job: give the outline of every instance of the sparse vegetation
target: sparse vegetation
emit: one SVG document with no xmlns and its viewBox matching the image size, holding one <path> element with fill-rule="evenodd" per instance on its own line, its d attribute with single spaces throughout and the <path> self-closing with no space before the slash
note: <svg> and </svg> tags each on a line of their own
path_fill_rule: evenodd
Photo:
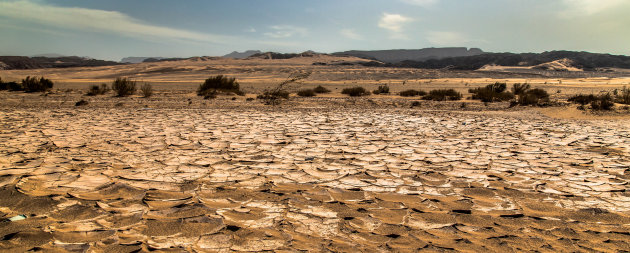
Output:
<svg viewBox="0 0 630 253">
<path fill-rule="evenodd" d="M 152 85 L 149 83 L 144 83 L 141 87 L 140 89 L 143 96 L 143 97 L 147 98 L 152 96 L 153 92 Z"/>
<path fill-rule="evenodd" d="M 596 96 L 592 94 L 588 95 L 578 94 L 580 95 L 576 95 L 569 98 L 568 101 L 571 102 L 579 104 L 583 106 L 591 103 L 591 102 L 596 100 L 597 98 Z"/>
<path fill-rule="evenodd" d="M 357 87 L 347 88 L 343 89 L 341 93 L 344 94 L 348 95 L 352 97 L 363 96 L 369 95 L 371 93 L 364 88 L 359 86 L 355 86 Z"/>
<path fill-rule="evenodd" d="M 88 102 L 85 100 L 81 100 L 77 102 L 76 101 L 75 106 L 79 107 L 77 106 L 83 106 L 88 105 Z"/>
<path fill-rule="evenodd" d="M 469 89 L 469 92 L 473 94 L 472 99 L 477 99 L 483 102 L 497 102 L 506 101 L 514 99 L 514 94 L 511 93 L 506 91 L 507 86 L 506 83 L 495 82 L 497 83 L 486 85 L 488 86 L 473 89 Z M 519 88 L 521 87 L 519 83 Z"/>
<path fill-rule="evenodd" d="M 605 93 L 607 94 L 601 95 L 596 97 L 596 100 L 592 101 L 591 102 L 591 109 L 594 110 L 612 110 L 614 106 L 614 100 L 610 93 Z"/>
<path fill-rule="evenodd" d="M 135 93 L 136 89 L 136 81 L 126 78 L 122 78 L 118 77 L 112 84 L 112 90 L 116 93 L 118 97 L 122 97 L 132 95 Z"/>
<path fill-rule="evenodd" d="M 220 92 L 228 93 L 233 93 L 242 97 L 245 93 L 240 90 L 240 86 L 236 79 L 228 77 L 221 75 L 216 75 L 218 76 L 211 77 L 205 80 L 204 83 L 199 86 L 197 90 L 197 95 L 202 96 L 206 99 L 213 98 Z"/>
<path fill-rule="evenodd" d="M 282 99 L 288 99 L 290 94 L 286 90 L 286 86 L 293 83 L 297 83 L 309 77 L 311 73 L 309 72 L 295 72 L 290 75 L 286 80 L 280 83 L 272 89 L 265 90 L 262 94 L 257 96 L 257 98 L 263 100 L 265 104 L 270 105 L 276 105 L 280 104 Z"/>
<path fill-rule="evenodd" d="M 460 100 L 462 97 L 461 93 L 458 92 L 453 89 L 439 89 L 437 90 L 431 90 L 428 95 L 424 96 L 423 99 L 426 100 L 441 101 L 445 101 L 449 100 L 451 101 Z"/>
<path fill-rule="evenodd" d="M 18 91 L 22 91 L 23 89 L 22 85 L 18 83 L 14 82 L 3 82 L 1 78 L 0 79 L 0 90 Z"/>
<path fill-rule="evenodd" d="M 328 89 L 320 85 L 313 89 L 314 92 L 320 94 L 326 93 L 330 93 L 331 91 Z"/>
<path fill-rule="evenodd" d="M 105 94 L 110 90 L 107 84 L 103 83 L 99 86 L 100 85 L 92 85 L 86 94 L 88 96 L 104 95 Z"/>
<path fill-rule="evenodd" d="M 52 88 L 54 83 L 50 80 L 43 77 L 40 78 L 27 76 L 26 78 L 22 80 L 21 85 L 22 89 L 27 92 L 44 92 Z"/>
<path fill-rule="evenodd" d="M 526 91 L 522 94 L 518 96 L 518 97 L 513 103 L 513 105 L 520 105 L 524 106 L 531 105 L 543 106 L 545 104 L 549 102 L 549 94 L 545 90 L 538 88 L 534 88 L 536 89 L 530 89 Z"/>
<path fill-rule="evenodd" d="M 410 90 L 401 91 L 399 94 L 400 96 L 407 97 L 420 96 L 424 96 L 428 93 L 422 90 L 418 90 L 408 89 Z"/>
<path fill-rule="evenodd" d="M 314 90 L 312 89 L 302 89 L 297 92 L 297 95 L 303 97 L 314 97 L 316 94 Z"/>
<path fill-rule="evenodd" d="M 630 105 L 630 88 L 628 88 L 624 86 L 624 88 L 616 95 L 616 99 L 618 103 L 623 104 Z"/>
<path fill-rule="evenodd" d="M 385 85 L 382 85 L 372 92 L 372 93 L 376 95 L 383 94 L 388 94 L 390 93 L 390 89 L 389 86 Z"/>
</svg>

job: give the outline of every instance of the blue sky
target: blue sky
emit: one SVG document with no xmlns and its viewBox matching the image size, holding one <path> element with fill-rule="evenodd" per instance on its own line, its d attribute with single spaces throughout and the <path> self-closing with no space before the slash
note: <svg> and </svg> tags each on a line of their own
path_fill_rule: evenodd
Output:
<svg viewBox="0 0 630 253">
<path fill-rule="evenodd" d="M 266 0 L 189 0 L 185 1 L 165 0 L 0 0 L 0 55 L 31 55 L 47 53 L 87 56 L 103 59 L 117 60 L 127 56 L 152 56 L 181 57 L 224 54 L 251 49 L 284 52 L 299 52 L 310 50 L 321 52 L 334 52 L 354 49 L 363 50 L 460 46 L 465 47 L 478 47 L 490 52 L 538 52 L 561 49 L 630 55 L 630 1 L 626 0 Z"/>
</svg>

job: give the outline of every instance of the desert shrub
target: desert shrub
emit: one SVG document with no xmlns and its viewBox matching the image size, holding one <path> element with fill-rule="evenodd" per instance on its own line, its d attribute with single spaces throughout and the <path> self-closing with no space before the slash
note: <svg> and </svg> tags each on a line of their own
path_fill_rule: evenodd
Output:
<svg viewBox="0 0 630 253">
<path fill-rule="evenodd" d="M 8 83 L 7 84 L 7 89 L 10 91 L 24 91 L 24 86 L 23 88 L 22 84 L 15 82 L 10 82 Z"/>
<path fill-rule="evenodd" d="M 83 106 L 88 105 L 88 102 L 84 100 L 81 100 L 77 102 L 76 101 L 75 106 Z"/>
<path fill-rule="evenodd" d="M 424 96 L 428 93 L 422 90 L 418 90 L 408 89 L 410 90 L 401 91 L 399 94 L 400 96 L 407 97 L 420 96 Z"/>
<path fill-rule="evenodd" d="M 206 97 L 207 96 L 212 96 L 213 93 L 215 95 L 219 92 L 234 93 L 238 95 L 244 95 L 244 93 L 240 90 L 240 86 L 236 79 L 228 77 L 221 75 L 216 75 L 218 76 L 211 77 L 205 80 L 203 84 L 201 84 L 197 90 L 197 95 Z"/>
<path fill-rule="evenodd" d="M 312 90 L 316 93 L 320 93 L 320 94 L 324 93 L 328 93 L 332 92 L 328 89 L 320 85 L 315 88 Z"/>
<path fill-rule="evenodd" d="M 347 88 L 343 89 L 341 93 L 344 94 L 348 95 L 352 97 L 363 96 L 369 95 L 370 93 L 364 88 L 359 86 L 355 86 L 357 87 Z"/>
<path fill-rule="evenodd" d="M 136 81 L 131 80 L 127 78 L 117 78 L 112 84 L 112 89 L 115 93 L 116 91 L 117 96 L 122 97 L 132 95 L 135 93 L 136 89 Z"/>
<path fill-rule="evenodd" d="M 86 94 L 88 96 L 93 96 L 107 94 L 105 93 L 109 92 L 109 89 L 107 85 L 108 84 L 103 83 L 99 86 L 100 85 L 92 85 Z"/>
<path fill-rule="evenodd" d="M 546 91 L 542 89 L 536 88 L 537 89 L 533 89 L 527 90 L 524 94 L 520 95 L 516 101 L 515 100 L 516 104 L 524 106 L 529 105 L 543 105 L 544 103 L 549 101 L 549 95 Z"/>
<path fill-rule="evenodd" d="M 603 95 L 597 96 L 595 100 L 591 101 L 591 109 L 596 110 L 611 110 L 614 106 L 614 100 L 612 96 L 608 93 Z"/>
<path fill-rule="evenodd" d="M 460 100 L 462 97 L 461 93 L 458 92 L 453 89 L 440 89 L 436 90 L 431 90 L 428 95 L 424 96 L 423 99 L 426 100 L 441 101 L 452 100 L 450 101 Z"/>
<path fill-rule="evenodd" d="M 390 89 L 389 86 L 385 85 L 382 85 L 377 88 L 377 89 L 373 91 L 373 94 L 377 95 L 380 94 L 388 94 L 390 93 Z"/>
<path fill-rule="evenodd" d="M 312 89 L 302 89 L 297 92 L 297 95 L 303 97 L 312 97 L 316 95 L 315 91 Z"/>
<path fill-rule="evenodd" d="M 140 89 L 143 96 L 143 97 L 147 98 L 152 96 L 153 92 L 152 85 L 149 83 L 144 83 L 141 87 Z"/>
<path fill-rule="evenodd" d="M 290 75 L 286 80 L 280 83 L 273 88 L 265 90 L 262 94 L 257 96 L 257 98 L 263 100 L 265 104 L 270 105 L 276 105 L 280 104 L 282 99 L 288 99 L 290 94 L 286 89 L 286 86 L 293 83 L 298 83 L 305 79 L 309 77 L 311 73 L 309 72 L 295 72 Z"/>
<path fill-rule="evenodd" d="M 592 94 L 588 95 L 579 94 L 571 97 L 568 100 L 568 102 L 571 102 L 576 103 L 582 105 L 590 104 L 593 101 L 597 99 L 597 97 L 596 96 Z"/>
<path fill-rule="evenodd" d="M 473 89 L 469 89 L 469 92 L 473 94 L 472 99 L 477 99 L 483 102 L 497 102 L 506 101 L 510 100 L 514 98 L 513 94 L 509 92 L 505 92 L 507 87 L 505 83 L 495 82 L 497 83 L 486 85 L 488 86 Z"/>
<path fill-rule="evenodd" d="M 624 86 L 624 88 L 616 95 L 616 99 L 618 103 L 630 105 L 630 88 L 628 88 Z"/>
<path fill-rule="evenodd" d="M 52 88 L 54 83 L 50 80 L 43 77 L 40 78 L 27 76 L 25 79 L 23 79 L 21 84 L 24 91 L 29 92 L 44 92 Z"/>
<path fill-rule="evenodd" d="M 519 96 L 523 94 L 525 94 L 525 92 L 531 88 L 530 84 L 526 83 L 522 84 L 518 83 L 514 83 L 512 89 L 512 93 L 517 96 Z"/>
</svg>

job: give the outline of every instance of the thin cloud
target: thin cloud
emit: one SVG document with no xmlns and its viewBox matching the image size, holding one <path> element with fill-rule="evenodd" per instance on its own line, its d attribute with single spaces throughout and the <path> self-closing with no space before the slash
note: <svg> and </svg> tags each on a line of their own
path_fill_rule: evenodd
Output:
<svg viewBox="0 0 630 253">
<path fill-rule="evenodd" d="M 180 40 L 194 42 L 226 43 L 232 38 L 228 36 L 210 34 L 147 24 L 122 13 L 115 11 L 107 11 L 94 9 L 58 7 L 27 0 L 19 0 L 21 1 L 0 2 L 0 16 L 6 17 L 13 20 L 18 20 L 66 29 L 94 32 L 109 33 L 124 36 L 144 39 L 149 38 L 160 38 Z"/>
<path fill-rule="evenodd" d="M 270 26 L 271 31 L 269 32 L 264 33 L 264 35 L 273 38 L 288 38 L 296 36 L 300 36 L 304 37 L 308 34 L 308 30 L 305 28 L 288 25 L 276 25 L 274 26 Z"/>
<path fill-rule="evenodd" d="M 353 29 L 342 29 L 339 33 L 343 36 L 347 38 L 355 40 L 360 40 L 364 37 L 354 31 Z"/>
<path fill-rule="evenodd" d="M 403 26 L 407 23 L 413 21 L 413 19 L 399 14 L 394 14 L 384 13 L 378 23 L 378 27 L 388 30 L 391 34 L 391 39 L 405 39 L 408 37 L 403 32 Z"/>
<path fill-rule="evenodd" d="M 567 8 L 561 14 L 562 17 L 572 17 L 586 15 L 594 15 L 613 8 L 623 4 L 627 4 L 629 2 L 626 0 L 562 0 Z"/>
<path fill-rule="evenodd" d="M 409 4 L 424 7 L 428 7 L 436 4 L 440 1 L 438 0 L 402 0 L 402 2 Z"/>
</svg>

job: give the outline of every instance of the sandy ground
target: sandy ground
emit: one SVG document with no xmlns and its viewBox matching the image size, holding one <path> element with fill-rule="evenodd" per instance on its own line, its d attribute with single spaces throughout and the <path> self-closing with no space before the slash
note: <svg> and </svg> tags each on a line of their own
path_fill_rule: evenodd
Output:
<svg viewBox="0 0 630 253">
<path fill-rule="evenodd" d="M 559 252 L 621 252 L 630 250 L 630 124 L 626 116 L 613 115 L 593 116 L 569 107 L 542 108 L 508 108 L 507 103 L 451 102 L 421 102 L 421 106 L 411 107 L 413 100 L 384 95 L 349 100 L 336 94 L 313 98 L 295 98 L 277 107 L 265 106 L 259 101 L 246 101 L 246 97 L 224 96 L 208 101 L 194 95 L 195 84 L 192 78 L 179 85 L 171 83 L 176 76 L 166 76 L 170 81 L 158 85 L 153 98 L 100 96 L 88 97 L 81 95 L 88 84 L 98 80 L 91 71 L 40 70 L 49 74 L 59 72 L 61 82 L 55 91 L 46 95 L 0 92 L 0 220 L 23 214 L 27 219 L 0 223 L 0 251 L 104 252 L 171 251 L 221 252 L 300 251 L 325 252 L 414 252 L 421 251 L 501 252 L 526 251 Z M 585 90 L 608 89 L 624 85 L 627 79 L 615 78 L 596 83 L 594 78 Z M 284 67 L 274 68 L 264 85 L 249 83 L 254 91 L 281 79 Z M 562 96 L 572 89 L 580 93 L 579 80 L 563 81 Z M 89 100 L 89 105 L 75 108 L 74 103 L 81 99 Z M 469 83 L 485 84 L 486 79 L 468 78 Z M 348 85 L 338 81 L 329 81 L 329 87 Z M 11 71 L 0 76 L 19 75 L 27 72 Z M 447 81 L 466 90 L 466 83 Z M 391 85 L 396 89 L 407 88 L 401 83 Z M 88 81 L 76 80 L 83 74 Z M 364 85 L 375 80 L 362 79 Z"/>
</svg>

